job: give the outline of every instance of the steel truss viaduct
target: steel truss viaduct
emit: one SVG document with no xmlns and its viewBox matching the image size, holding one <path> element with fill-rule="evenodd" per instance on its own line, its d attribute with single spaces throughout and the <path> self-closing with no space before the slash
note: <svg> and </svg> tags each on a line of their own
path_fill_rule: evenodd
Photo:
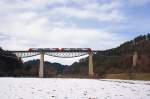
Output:
<svg viewBox="0 0 150 99">
<path fill-rule="evenodd" d="M 71 58 L 78 57 L 82 56 L 89 55 L 89 62 L 88 66 L 89 70 L 89 77 L 93 77 L 94 76 L 93 67 L 93 54 L 97 53 L 99 51 L 93 51 L 86 48 L 85 47 L 83 51 L 81 48 L 79 49 L 67 50 L 69 49 L 65 50 L 46 50 L 43 48 L 41 49 L 34 50 L 22 51 L 3 51 L 5 52 L 0 51 L 0 55 L 4 56 L 8 56 L 8 58 L 11 52 L 12 53 L 13 53 L 15 58 L 16 55 L 19 59 L 22 58 L 26 58 L 35 56 L 40 55 L 40 60 L 39 73 L 39 77 L 42 78 L 44 77 L 44 55 L 53 56 L 51 57 L 66 58 Z M 10 56 L 11 57 L 12 57 L 14 56 Z"/>
<path fill-rule="evenodd" d="M 39 73 L 39 77 L 42 78 L 44 77 L 44 55 L 53 56 L 51 57 L 66 58 L 71 58 L 83 56 L 88 55 L 88 59 L 89 65 L 88 63 L 89 73 L 89 77 L 93 77 L 94 76 L 93 65 L 93 54 L 96 54 L 97 53 L 102 56 L 107 57 L 119 57 L 119 58 L 123 56 L 115 56 L 109 55 L 111 54 L 107 52 L 103 53 L 105 52 L 98 50 L 92 50 L 88 48 L 64 48 L 60 49 L 56 48 L 33 48 L 26 51 L 27 50 L 23 51 L 0 51 L 0 55 L 6 57 L 18 58 L 18 59 L 31 57 L 35 56 L 40 55 L 40 60 Z M 135 67 L 137 65 L 138 55 L 136 51 L 130 56 L 133 56 L 133 67 Z M 13 57 L 12 55 L 13 53 Z"/>
</svg>

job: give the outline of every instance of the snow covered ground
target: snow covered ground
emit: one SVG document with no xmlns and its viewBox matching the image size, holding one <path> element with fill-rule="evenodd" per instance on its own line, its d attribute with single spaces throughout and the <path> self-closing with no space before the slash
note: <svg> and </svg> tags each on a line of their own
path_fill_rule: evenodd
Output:
<svg viewBox="0 0 150 99">
<path fill-rule="evenodd" d="M 150 99 L 150 81 L 139 81 L 119 80 L 110 80 L 88 79 L 75 79 L 51 78 L 43 78 L 45 79 L 39 78 L 0 78 L 0 99 Z"/>
</svg>

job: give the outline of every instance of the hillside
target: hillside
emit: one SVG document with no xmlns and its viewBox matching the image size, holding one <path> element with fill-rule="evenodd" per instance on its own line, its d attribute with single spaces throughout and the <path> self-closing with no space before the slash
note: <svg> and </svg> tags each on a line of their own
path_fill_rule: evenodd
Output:
<svg viewBox="0 0 150 99">
<path fill-rule="evenodd" d="M 100 52 L 93 55 L 94 69 L 95 77 L 104 77 L 109 74 L 118 74 L 125 73 L 123 74 L 138 73 L 150 73 L 150 41 L 149 43 L 150 38 L 150 34 L 141 36 L 143 35 L 137 37 L 133 40 L 126 42 L 123 44 L 122 44 L 116 48 L 105 50 Z M 11 53 L 9 53 L 10 55 L 8 56 L 12 56 L 14 57 L 10 57 L 2 56 L 0 53 L 0 76 L 38 76 L 39 62 L 39 60 L 31 60 L 24 63 L 20 60 L 16 56 Z M 54 63 L 46 62 L 43 64 L 45 65 L 44 70 L 44 76 L 47 77 L 87 77 L 88 75 L 88 58 L 84 58 L 86 59 L 82 59 L 82 61 L 73 63 L 72 65 L 68 66 L 62 65 L 58 63 Z M 136 51 L 138 54 L 138 59 L 137 66 L 133 68 L 132 67 L 132 61 L 133 53 Z M 4 53 L 6 52 L 2 49 L 0 49 L 1 52 Z"/>
<path fill-rule="evenodd" d="M 55 77 L 60 74 L 63 74 L 63 71 L 65 67 L 69 67 L 68 66 L 59 64 L 60 63 L 52 63 L 45 61 L 44 64 L 44 77 Z M 37 77 L 38 76 L 38 72 L 40 61 L 41 60 L 36 59 L 38 60 L 32 60 L 28 61 L 23 64 L 22 74 L 25 76 L 36 76 Z"/>
<path fill-rule="evenodd" d="M 120 45 L 119 47 L 103 51 L 99 53 L 93 55 L 94 64 L 94 68 L 95 76 L 98 77 L 103 77 L 107 74 L 111 74 L 128 73 L 132 72 L 135 73 L 150 73 L 150 41 L 149 43 L 150 38 L 150 34 L 146 35 L 140 36 L 137 37 L 133 40 L 126 42 L 125 43 Z M 77 75 L 79 74 L 83 75 L 87 75 L 88 73 L 88 58 L 82 60 L 86 60 L 78 63 L 76 63 L 72 64 L 70 68 L 71 72 L 68 69 L 68 72 L 64 72 L 67 74 L 72 72 Z M 134 51 L 137 51 L 138 55 L 138 62 L 136 67 L 132 68 L 132 59 Z"/>
<path fill-rule="evenodd" d="M 16 73 L 14 73 L 18 70 L 22 69 L 23 64 L 21 60 L 15 55 L 11 53 L 7 53 L 6 54 L 6 50 L 5 52 L 1 47 L 0 49 L 0 53 L 3 53 L 5 53 L 5 57 L 4 55 L 3 57 L 4 54 L 3 55 L 1 54 L 0 55 L 0 76 L 16 76 Z M 10 54 L 8 56 L 10 57 L 7 57 L 7 54 L 8 54 Z"/>
</svg>

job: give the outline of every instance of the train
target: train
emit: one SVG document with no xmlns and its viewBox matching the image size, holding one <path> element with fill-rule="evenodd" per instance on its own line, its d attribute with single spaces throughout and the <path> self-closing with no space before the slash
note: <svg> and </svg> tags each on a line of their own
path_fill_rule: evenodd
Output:
<svg viewBox="0 0 150 99">
<path fill-rule="evenodd" d="M 91 52 L 92 51 L 91 48 L 61 48 L 60 51 L 86 51 Z"/>
<path fill-rule="evenodd" d="M 60 51 L 60 49 L 58 48 L 29 48 L 28 52 L 29 50 L 29 52 L 34 51 Z"/>
<path fill-rule="evenodd" d="M 83 51 L 92 52 L 91 48 L 29 48 L 28 52 L 29 50 L 29 52 L 36 51 L 55 51 L 59 52 L 70 51 Z"/>
</svg>

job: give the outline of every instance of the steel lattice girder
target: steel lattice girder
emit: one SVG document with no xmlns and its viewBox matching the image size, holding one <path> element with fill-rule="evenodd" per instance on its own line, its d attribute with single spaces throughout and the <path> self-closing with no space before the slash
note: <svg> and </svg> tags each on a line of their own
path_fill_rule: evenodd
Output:
<svg viewBox="0 0 150 99">
<path fill-rule="evenodd" d="M 43 52 L 39 51 L 31 51 L 33 52 L 25 51 L 7 51 L 4 53 L 8 53 L 6 54 L 11 53 L 12 53 L 16 55 L 18 57 L 22 58 L 26 58 L 36 56 L 42 54 L 40 53 L 44 53 L 46 55 L 55 57 L 64 58 L 69 58 L 78 57 L 82 56 L 87 55 L 90 53 L 86 51 L 65 51 L 61 52 L 57 51 L 47 51 Z M 93 53 L 92 51 L 91 53 Z"/>
<path fill-rule="evenodd" d="M 46 55 L 55 57 L 64 58 L 70 58 L 83 56 L 89 54 L 86 52 L 51 52 L 49 53 L 45 53 Z"/>
<path fill-rule="evenodd" d="M 77 50 L 73 50 L 75 51 L 71 50 L 70 51 L 68 50 L 66 51 L 61 51 L 63 52 L 57 51 L 29 51 L 31 52 L 27 51 L 0 51 L 0 55 L 2 56 L 16 58 L 16 56 L 22 58 L 26 58 L 36 56 L 42 54 L 40 53 L 44 53 L 46 55 L 55 57 L 64 58 L 69 58 L 78 57 L 82 56 L 87 55 L 90 53 L 94 54 L 98 53 L 100 56 L 109 57 L 122 57 L 120 56 L 112 56 L 107 54 L 109 53 L 105 53 L 102 51 L 96 50 L 89 52 L 90 51 Z M 14 56 L 11 55 L 14 54 Z"/>
</svg>

